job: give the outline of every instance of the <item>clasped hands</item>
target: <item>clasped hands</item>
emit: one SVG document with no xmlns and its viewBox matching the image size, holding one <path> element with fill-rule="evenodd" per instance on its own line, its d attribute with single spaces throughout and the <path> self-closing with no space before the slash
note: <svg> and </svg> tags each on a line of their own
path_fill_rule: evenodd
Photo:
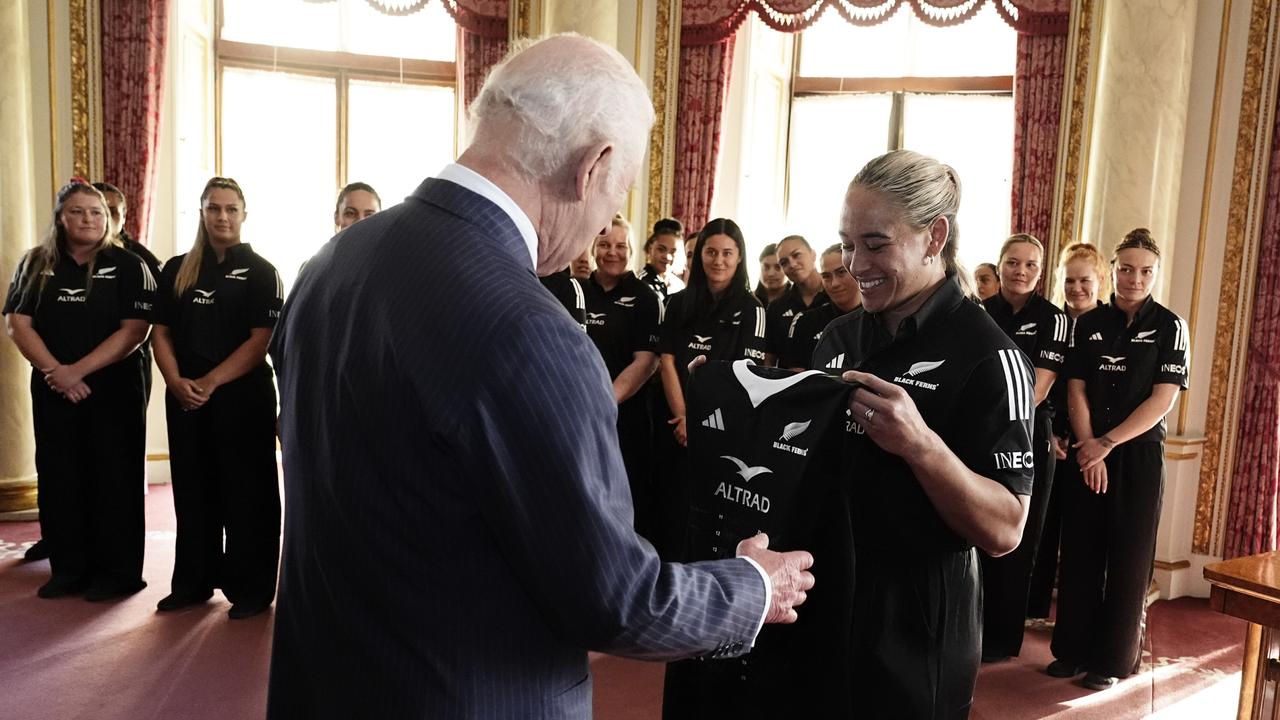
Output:
<svg viewBox="0 0 1280 720">
<path fill-rule="evenodd" d="M 1090 438 L 1078 441 L 1073 446 L 1077 451 L 1076 459 L 1082 471 L 1085 484 L 1096 494 L 1105 494 L 1108 487 L 1108 480 L 1107 469 L 1104 461 L 1116 443 L 1104 434 L 1101 438 Z"/>
<path fill-rule="evenodd" d="M 88 397 L 92 392 L 89 386 L 83 382 L 83 374 L 78 371 L 74 365 L 67 365 L 55 364 L 53 367 L 39 369 L 48 387 L 72 403 L 79 403 Z"/>
<path fill-rule="evenodd" d="M 169 391 L 173 394 L 184 411 L 196 410 L 204 405 L 218 386 L 206 377 L 195 380 L 181 377 L 168 386 Z"/>
</svg>

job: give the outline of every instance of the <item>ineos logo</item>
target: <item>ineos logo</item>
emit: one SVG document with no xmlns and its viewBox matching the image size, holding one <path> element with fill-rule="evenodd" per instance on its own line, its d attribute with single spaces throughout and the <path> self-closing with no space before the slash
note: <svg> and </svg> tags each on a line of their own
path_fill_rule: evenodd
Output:
<svg viewBox="0 0 1280 720">
<path fill-rule="evenodd" d="M 998 452 L 993 454 L 996 464 L 997 470 L 1033 468 L 1033 454 L 1030 450 L 1022 453 L 1016 452 Z"/>
</svg>

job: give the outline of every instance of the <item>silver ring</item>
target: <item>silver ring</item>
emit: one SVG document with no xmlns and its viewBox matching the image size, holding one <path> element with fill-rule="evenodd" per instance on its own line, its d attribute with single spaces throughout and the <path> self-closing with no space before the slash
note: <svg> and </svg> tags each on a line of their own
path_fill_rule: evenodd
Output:
<svg viewBox="0 0 1280 720">
<path fill-rule="evenodd" d="M 864 414 L 867 421 L 871 420 L 874 414 L 875 410 L 869 407 Z"/>
</svg>

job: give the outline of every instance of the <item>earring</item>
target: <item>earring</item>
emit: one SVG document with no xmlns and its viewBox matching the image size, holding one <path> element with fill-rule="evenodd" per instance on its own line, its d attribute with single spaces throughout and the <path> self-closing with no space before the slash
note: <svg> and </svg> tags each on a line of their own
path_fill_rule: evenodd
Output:
<svg viewBox="0 0 1280 720">
<path fill-rule="evenodd" d="M 934 262 L 936 256 L 932 256 L 926 255 L 924 258 L 924 264 L 929 265 Z"/>
</svg>

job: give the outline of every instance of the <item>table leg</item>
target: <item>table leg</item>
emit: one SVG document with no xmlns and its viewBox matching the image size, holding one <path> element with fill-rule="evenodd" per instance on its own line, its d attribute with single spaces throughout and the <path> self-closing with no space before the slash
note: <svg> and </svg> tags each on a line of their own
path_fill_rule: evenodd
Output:
<svg viewBox="0 0 1280 720">
<path fill-rule="evenodd" d="M 1260 661 L 1262 626 L 1255 623 L 1249 623 L 1246 634 L 1243 656 L 1239 706 L 1236 720 L 1252 720 L 1258 692 L 1265 684 L 1257 682 L 1260 669 L 1265 666 Z"/>
</svg>

